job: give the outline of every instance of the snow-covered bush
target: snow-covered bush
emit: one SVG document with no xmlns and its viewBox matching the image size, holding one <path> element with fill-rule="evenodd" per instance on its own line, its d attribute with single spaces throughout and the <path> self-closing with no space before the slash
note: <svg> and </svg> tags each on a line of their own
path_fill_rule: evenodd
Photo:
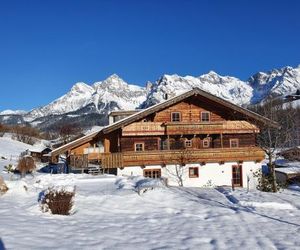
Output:
<svg viewBox="0 0 300 250">
<path fill-rule="evenodd" d="M 132 190 L 138 193 L 138 194 L 142 194 L 148 191 L 148 190 L 152 190 L 156 188 L 161 188 L 167 186 L 167 179 L 163 178 L 157 179 L 147 178 L 140 176 L 129 176 L 127 177 L 121 177 L 117 178 L 116 183 L 115 183 L 118 188 L 118 189 L 125 190 Z"/>
<path fill-rule="evenodd" d="M 41 204 L 41 208 L 43 212 L 50 212 L 53 214 L 66 215 L 70 215 L 72 207 L 73 207 L 73 199 L 75 195 L 75 187 L 71 190 L 69 190 L 65 187 L 51 187 L 42 193 L 40 201 Z"/>
</svg>

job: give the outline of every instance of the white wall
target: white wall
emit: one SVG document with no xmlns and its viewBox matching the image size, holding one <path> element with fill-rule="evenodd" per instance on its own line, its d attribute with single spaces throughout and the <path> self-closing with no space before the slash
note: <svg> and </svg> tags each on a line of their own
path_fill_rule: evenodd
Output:
<svg viewBox="0 0 300 250">
<path fill-rule="evenodd" d="M 189 187 L 217 186 L 226 185 L 231 186 L 232 172 L 232 165 L 237 165 L 237 162 L 227 162 L 221 165 L 218 163 L 208 163 L 202 166 L 199 164 L 188 164 L 184 167 L 183 182 L 184 186 Z M 256 163 L 252 161 L 248 162 L 243 162 L 242 164 L 243 183 L 243 187 L 247 187 L 247 176 L 249 176 L 250 182 L 249 181 L 250 188 L 254 189 L 256 186 L 257 180 L 255 180 L 252 173 L 261 168 L 261 163 Z M 162 177 L 168 178 L 168 183 L 171 185 L 178 185 L 174 165 L 168 165 L 162 168 L 160 165 L 153 165 L 151 166 L 146 166 L 145 169 L 161 169 Z M 118 175 L 143 175 L 143 168 L 139 167 L 126 167 L 123 169 L 118 169 Z M 199 174 L 199 178 L 189 178 L 189 174 L 188 171 L 189 167 L 198 167 Z"/>
</svg>

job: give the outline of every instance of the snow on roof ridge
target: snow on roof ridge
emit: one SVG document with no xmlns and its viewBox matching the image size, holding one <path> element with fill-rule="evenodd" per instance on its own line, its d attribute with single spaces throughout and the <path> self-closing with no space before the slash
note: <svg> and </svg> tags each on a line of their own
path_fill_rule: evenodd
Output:
<svg viewBox="0 0 300 250">
<path fill-rule="evenodd" d="M 51 153 L 53 153 L 57 151 L 66 146 L 70 145 L 79 141 L 90 136 L 95 134 L 95 135 L 102 131 L 105 127 L 103 127 L 100 129 L 85 135 L 75 140 L 61 146 L 53 150 Z"/>
<path fill-rule="evenodd" d="M 181 95 L 178 95 L 173 97 L 158 103 L 151 106 L 145 109 L 143 109 L 135 113 L 120 120 L 114 123 L 108 125 L 103 128 L 104 129 L 106 129 L 112 126 L 114 126 L 124 121 L 125 120 L 140 114 L 141 113 L 146 111 L 150 109 L 160 105 L 166 102 L 174 99 L 179 96 Z M 188 92 L 193 90 L 194 89 L 187 91 L 182 94 L 184 94 Z"/>
</svg>

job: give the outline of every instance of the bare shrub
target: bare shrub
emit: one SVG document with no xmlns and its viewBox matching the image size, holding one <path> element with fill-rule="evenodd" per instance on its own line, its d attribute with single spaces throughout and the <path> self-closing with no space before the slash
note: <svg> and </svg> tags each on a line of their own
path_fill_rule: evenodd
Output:
<svg viewBox="0 0 300 250">
<path fill-rule="evenodd" d="M 8 187 L 6 185 L 2 176 L 0 174 L 0 194 L 4 194 L 7 190 L 8 192 Z"/>
<path fill-rule="evenodd" d="M 20 172 L 21 173 L 21 177 L 23 177 L 27 174 L 26 173 L 30 172 L 31 173 L 34 169 L 35 171 L 36 166 L 34 160 L 31 156 L 23 156 L 25 157 L 21 157 L 18 162 L 17 168 Z"/>
<path fill-rule="evenodd" d="M 43 212 L 47 212 L 49 211 L 53 214 L 66 215 L 70 215 L 70 212 L 73 206 L 73 198 L 75 195 L 75 189 L 72 191 L 67 191 L 65 188 L 57 189 L 53 188 L 48 188 L 41 200 L 41 207 Z"/>
</svg>

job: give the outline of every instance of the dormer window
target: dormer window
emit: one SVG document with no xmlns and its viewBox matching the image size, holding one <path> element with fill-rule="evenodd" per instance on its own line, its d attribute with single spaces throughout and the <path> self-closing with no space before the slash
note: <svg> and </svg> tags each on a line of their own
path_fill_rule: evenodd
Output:
<svg viewBox="0 0 300 250">
<path fill-rule="evenodd" d="M 181 120 L 181 113 L 179 112 L 172 112 L 171 115 L 171 121 L 174 122 L 180 122 Z"/>
<path fill-rule="evenodd" d="M 206 111 L 202 111 L 201 114 L 201 118 L 200 116 L 201 122 L 209 122 L 210 120 L 210 112 Z"/>
</svg>

